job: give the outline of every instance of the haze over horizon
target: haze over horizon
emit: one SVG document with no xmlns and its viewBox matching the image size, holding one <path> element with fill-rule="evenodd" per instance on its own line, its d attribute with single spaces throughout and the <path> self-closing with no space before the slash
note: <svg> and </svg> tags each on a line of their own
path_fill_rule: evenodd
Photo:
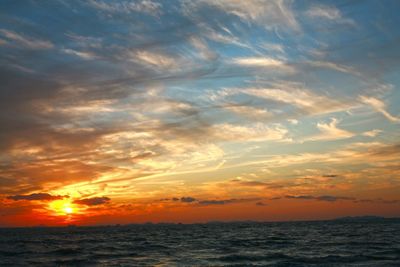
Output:
<svg viewBox="0 0 400 267">
<path fill-rule="evenodd" d="M 344 216 L 375 215 L 389 217 L 400 217 L 400 27 L 400 2 L 394 0 L 378 1 L 238 0 L 108 1 L 102 0 L 74 1 L 7 1 L 0 2 L 0 226 L 67 225 L 88 225 L 154 222 L 192 222 L 252 220 L 268 221 L 330 219 Z"/>
</svg>

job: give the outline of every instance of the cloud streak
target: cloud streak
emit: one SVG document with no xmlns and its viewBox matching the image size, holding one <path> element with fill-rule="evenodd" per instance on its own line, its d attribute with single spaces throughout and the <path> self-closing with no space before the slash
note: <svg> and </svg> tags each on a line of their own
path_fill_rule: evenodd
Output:
<svg viewBox="0 0 400 267">
<path fill-rule="evenodd" d="M 50 41 L 42 40 L 30 37 L 27 37 L 17 33 L 16 32 L 4 29 L 0 29 L 0 34 L 5 38 L 10 41 L 29 49 L 34 49 L 32 50 L 39 49 L 37 50 L 46 49 L 50 49 L 54 47 L 54 46 Z"/>
<path fill-rule="evenodd" d="M 350 197 L 342 197 L 327 195 L 317 196 L 305 195 L 293 196 L 289 195 L 284 197 L 288 199 L 305 200 L 314 200 L 330 202 L 334 202 L 340 200 L 354 200 L 354 198 Z"/>
<path fill-rule="evenodd" d="M 389 113 L 386 109 L 386 105 L 383 101 L 379 99 L 374 97 L 364 96 L 360 96 L 360 101 L 370 106 L 376 111 L 380 113 L 386 118 L 390 121 L 396 123 L 400 123 L 400 118 Z"/>
<path fill-rule="evenodd" d="M 65 198 L 68 198 L 69 196 L 56 195 L 52 195 L 47 193 L 32 193 L 34 194 L 24 195 L 17 195 L 9 196 L 6 198 L 16 201 L 22 200 L 33 201 L 50 201 L 57 200 Z"/>
<path fill-rule="evenodd" d="M 106 203 L 110 202 L 111 199 L 107 197 L 94 197 L 92 198 L 86 198 L 75 200 L 72 202 L 74 203 L 82 205 L 90 206 L 94 206 L 106 204 Z"/>
</svg>

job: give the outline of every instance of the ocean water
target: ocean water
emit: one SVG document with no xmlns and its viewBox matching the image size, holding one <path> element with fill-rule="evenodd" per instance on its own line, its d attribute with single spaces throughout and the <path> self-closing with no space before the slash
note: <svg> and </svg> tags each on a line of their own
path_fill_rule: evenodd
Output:
<svg viewBox="0 0 400 267">
<path fill-rule="evenodd" d="M 246 223 L 225 223 L 178 225 L 141 225 L 94 227 L 36 228 L 0 229 L 0 266 L 375 266 L 400 266 L 400 221 L 353 222 L 329 221 L 324 222 Z"/>
</svg>

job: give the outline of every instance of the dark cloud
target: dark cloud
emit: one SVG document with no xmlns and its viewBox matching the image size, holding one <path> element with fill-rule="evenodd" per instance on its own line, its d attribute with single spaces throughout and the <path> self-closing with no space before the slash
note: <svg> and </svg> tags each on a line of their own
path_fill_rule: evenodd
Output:
<svg viewBox="0 0 400 267">
<path fill-rule="evenodd" d="M 339 176 L 340 175 L 332 174 L 325 174 L 327 175 L 322 175 L 322 177 L 331 178 L 335 178 Z"/>
<path fill-rule="evenodd" d="M 213 200 L 204 200 L 198 201 L 198 204 L 203 205 L 223 205 L 237 203 L 250 202 L 260 200 L 260 198 L 245 198 L 241 199 L 231 198 L 233 199 Z"/>
<path fill-rule="evenodd" d="M 285 198 L 290 199 L 309 200 L 314 200 L 323 201 L 332 202 L 340 200 L 354 200 L 354 198 L 350 197 L 342 197 L 326 195 L 319 196 L 303 195 L 296 196 L 288 195 L 289 196 L 285 196 Z"/>
<path fill-rule="evenodd" d="M 241 181 L 239 180 L 234 182 L 238 183 L 243 186 L 248 186 L 253 187 L 251 186 L 258 187 L 267 187 L 271 184 L 267 183 L 258 181 Z"/>
<path fill-rule="evenodd" d="M 351 201 L 355 203 L 366 203 L 385 204 L 395 204 L 400 203 L 400 200 L 387 200 L 379 198 L 373 199 L 359 199 L 352 197 L 333 196 L 329 195 L 316 196 L 308 195 L 298 195 L 296 196 L 292 195 L 288 195 L 284 197 L 278 197 L 270 198 L 270 200 L 280 200 L 286 198 L 286 199 L 299 200 L 315 200 L 320 201 L 333 202 L 341 200 L 347 201 Z"/>
<path fill-rule="evenodd" d="M 181 197 L 181 202 L 189 203 L 197 201 L 196 200 L 196 199 L 192 197 Z"/>
<path fill-rule="evenodd" d="M 387 200 L 379 198 L 375 199 L 356 199 L 352 202 L 357 203 L 366 203 L 383 204 L 396 204 L 400 203 L 400 200 Z"/>
<path fill-rule="evenodd" d="M 307 195 L 293 196 L 289 195 L 287 196 L 286 197 L 286 198 L 291 199 L 303 199 L 307 200 L 314 199 L 316 198 L 313 196 Z"/>
<path fill-rule="evenodd" d="M 230 200 L 203 200 L 198 202 L 199 204 L 204 205 L 222 205 L 230 203 L 232 203 L 232 200 L 228 199 Z"/>
<path fill-rule="evenodd" d="M 256 202 L 255 205 L 258 206 L 266 206 L 266 204 L 262 202 Z"/>
<path fill-rule="evenodd" d="M 15 201 L 22 200 L 35 201 L 33 200 L 45 201 L 49 201 L 67 198 L 70 196 L 53 195 L 46 193 L 32 193 L 34 194 L 26 195 L 20 195 L 8 196 L 7 198 Z"/>
<path fill-rule="evenodd" d="M 189 197 L 184 197 L 178 198 L 174 197 L 168 200 L 175 202 L 179 201 L 185 203 L 190 203 L 196 205 L 223 205 L 237 203 L 249 202 L 258 201 L 262 199 L 260 198 L 246 198 L 238 199 L 234 198 L 228 199 L 198 199 L 193 197 L 187 196 Z M 166 200 L 168 199 L 163 199 L 160 201 Z"/>
<path fill-rule="evenodd" d="M 83 205 L 92 206 L 100 205 L 108 203 L 111 199 L 107 197 L 94 197 L 92 198 L 87 198 L 76 200 L 74 200 L 74 203 Z"/>
<path fill-rule="evenodd" d="M 283 198 L 281 197 L 272 197 L 274 198 L 270 198 L 270 200 L 279 200 Z"/>
<path fill-rule="evenodd" d="M 323 196 L 319 196 L 315 199 L 322 201 L 326 201 L 330 202 L 340 200 L 354 200 L 354 198 L 350 197 L 341 197 L 325 195 Z"/>
</svg>

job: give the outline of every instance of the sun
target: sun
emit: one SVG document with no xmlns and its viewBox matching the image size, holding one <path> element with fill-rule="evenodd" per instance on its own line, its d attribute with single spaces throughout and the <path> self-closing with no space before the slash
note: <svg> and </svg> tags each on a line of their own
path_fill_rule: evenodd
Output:
<svg viewBox="0 0 400 267">
<path fill-rule="evenodd" d="M 76 213 L 76 208 L 74 204 L 69 200 L 67 200 L 61 199 L 63 200 L 58 200 L 52 201 L 49 205 L 49 209 L 55 213 L 55 214 L 64 216 L 71 215 L 75 213 Z"/>
<path fill-rule="evenodd" d="M 73 208 L 72 208 L 69 206 L 64 206 L 63 209 L 66 214 L 70 214 L 73 213 Z"/>
</svg>

